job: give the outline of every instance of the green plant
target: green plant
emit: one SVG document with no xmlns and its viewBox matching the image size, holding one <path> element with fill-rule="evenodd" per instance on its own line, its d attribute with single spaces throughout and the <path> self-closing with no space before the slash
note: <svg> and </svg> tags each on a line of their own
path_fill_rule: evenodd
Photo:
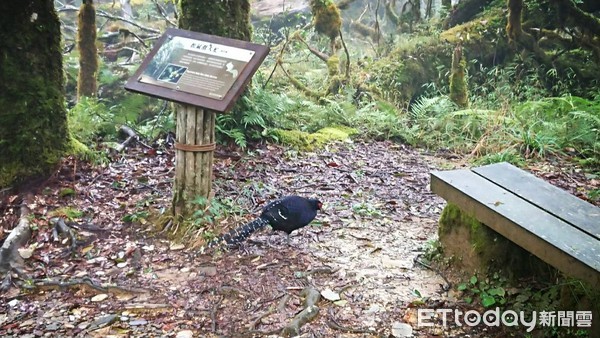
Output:
<svg viewBox="0 0 600 338">
<path fill-rule="evenodd" d="M 523 166 L 525 163 L 524 159 L 521 154 L 517 152 L 514 148 L 511 148 L 500 151 L 502 152 L 487 154 L 475 160 L 475 165 L 484 165 L 498 163 L 503 162 L 507 162 L 517 166 Z"/>
<path fill-rule="evenodd" d="M 68 123 L 71 134 L 74 138 L 86 145 L 92 144 L 94 139 L 101 133 L 104 132 L 110 128 L 111 114 L 111 110 L 105 106 L 102 102 L 95 98 L 81 97 L 78 103 L 68 111 Z"/>
<path fill-rule="evenodd" d="M 366 202 L 359 202 L 361 203 L 356 203 L 352 205 L 352 209 L 354 213 L 361 216 L 380 217 L 382 216 L 381 212 L 378 210 L 376 206 L 370 203 Z"/>
<path fill-rule="evenodd" d="M 132 213 L 127 214 L 122 217 L 122 220 L 125 222 L 132 223 L 137 222 L 142 224 L 146 223 L 147 220 L 149 216 L 149 212 L 144 210 L 140 210 Z"/>
<path fill-rule="evenodd" d="M 596 201 L 600 200 L 600 189 L 593 189 L 587 192 L 587 194 L 588 198 L 592 201 Z"/>
<path fill-rule="evenodd" d="M 215 198 L 210 201 L 204 197 L 196 197 L 191 203 L 196 206 L 195 211 L 192 216 L 193 224 L 198 227 L 202 227 L 209 224 L 215 224 L 218 220 L 222 220 L 234 214 L 238 215 L 243 212 L 240 206 L 236 205 L 232 199 L 228 198 L 219 199 Z"/>
<path fill-rule="evenodd" d="M 440 241 L 437 239 L 433 240 L 428 240 L 425 245 L 424 252 L 422 256 L 425 260 L 425 264 L 436 260 L 442 257 L 443 248 Z"/>
<path fill-rule="evenodd" d="M 480 301 L 481 305 L 487 308 L 496 305 L 504 305 L 506 302 L 506 290 L 500 285 L 505 283 L 507 281 L 496 273 L 495 273 L 492 279 L 479 280 L 476 276 L 472 276 L 469 281 L 458 284 L 457 290 L 464 292 L 464 299 L 467 303 L 471 303 L 477 299 Z"/>
</svg>

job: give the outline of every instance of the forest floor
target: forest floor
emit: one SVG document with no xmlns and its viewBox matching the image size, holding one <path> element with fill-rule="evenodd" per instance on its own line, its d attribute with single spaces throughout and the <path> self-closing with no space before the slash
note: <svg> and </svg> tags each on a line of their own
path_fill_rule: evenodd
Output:
<svg viewBox="0 0 600 338">
<path fill-rule="evenodd" d="M 158 152 L 134 148 L 113 156 L 110 165 L 95 167 L 70 159 L 65 161 L 59 172 L 34 199 L 34 235 L 26 250 L 32 254 L 25 261 L 28 275 L 41 285 L 27 290 L 14 287 L 1 296 L 0 337 L 74 336 L 81 337 L 192 337 L 253 337 L 263 337 L 280 331 L 303 308 L 301 291 L 310 285 L 324 296 L 317 304 L 320 310 L 318 318 L 301 327 L 304 337 L 398 337 L 411 332 L 417 337 L 456 336 L 468 333 L 473 337 L 503 336 L 501 332 L 486 332 L 484 328 L 446 327 L 417 327 L 417 308 L 470 308 L 439 273 L 418 263 L 436 236 L 438 219 L 445 202 L 429 191 L 429 174 L 431 170 L 461 167 L 465 162 L 456 156 L 447 159 L 391 142 L 347 142 L 330 145 L 317 151 L 301 153 L 275 145 L 263 145 L 242 156 L 220 156 L 215 159 L 215 198 L 230 201 L 228 215 L 218 226 L 230 228 L 251 220 L 268 201 L 284 195 L 295 194 L 318 197 L 326 206 L 312 225 L 293 233 L 289 245 L 283 234 L 267 231 L 255 233 L 244 247 L 215 254 L 200 254 L 188 243 L 184 244 L 171 240 L 176 229 L 157 232 L 145 212 L 166 210 L 170 207 L 173 172 L 173 153 L 170 149 Z M 86 215 L 78 220 L 82 225 L 87 222 L 94 224 L 77 230 L 81 244 L 72 252 L 66 240 L 54 240 L 49 222 L 51 211 L 66 207 L 84 211 Z M 551 166 L 538 171 L 574 192 L 579 188 L 571 182 L 587 182 L 575 171 Z M 6 231 L 16 220 L 18 205 L 2 205 L 0 223 Z"/>
</svg>

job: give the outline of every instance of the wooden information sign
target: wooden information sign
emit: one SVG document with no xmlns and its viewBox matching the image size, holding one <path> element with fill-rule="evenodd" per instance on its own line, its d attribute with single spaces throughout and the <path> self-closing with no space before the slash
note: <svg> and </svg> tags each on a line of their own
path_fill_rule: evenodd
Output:
<svg viewBox="0 0 600 338">
<path fill-rule="evenodd" d="M 135 73 L 126 83 L 125 89 L 132 91 L 180 103 L 176 108 L 176 141 L 174 146 L 176 150 L 173 208 L 174 217 L 178 220 L 191 216 L 198 207 L 191 202 L 197 197 L 211 198 L 213 153 L 215 149 L 215 128 L 216 112 L 226 112 L 233 106 L 269 51 L 269 47 L 248 42 L 177 29 L 170 28 L 163 35 Z"/>
<path fill-rule="evenodd" d="M 269 52 L 269 47 L 248 42 L 177 29 L 169 28 L 158 41 L 153 49 L 136 72 L 125 85 L 125 89 L 181 103 L 221 112 L 226 112 L 231 108 L 249 81 Z"/>
</svg>

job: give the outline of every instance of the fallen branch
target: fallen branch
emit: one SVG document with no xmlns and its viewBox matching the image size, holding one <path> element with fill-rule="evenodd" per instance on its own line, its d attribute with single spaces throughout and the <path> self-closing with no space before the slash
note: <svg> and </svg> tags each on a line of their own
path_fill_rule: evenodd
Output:
<svg viewBox="0 0 600 338">
<path fill-rule="evenodd" d="M 120 127 L 120 131 L 127 135 L 128 136 L 126 140 L 114 148 L 118 152 L 120 152 L 125 149 L 128 145 L 130 143 L 134 140 L 138 142 L 139 144 L 148 149 L 152 149 L 152 147 L 148 145 L 141 141 L 140 141 L 139 137 L 133 129 L 127 126 L 124 125 Z"/>
</svg>

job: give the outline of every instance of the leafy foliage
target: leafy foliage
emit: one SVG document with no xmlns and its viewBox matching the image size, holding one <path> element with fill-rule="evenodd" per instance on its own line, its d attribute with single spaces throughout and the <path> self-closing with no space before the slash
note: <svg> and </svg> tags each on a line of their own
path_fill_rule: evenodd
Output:
<svg viewBox="0 0 600 338">
<path fill-rule="evenodd" d="M 492 279 L 480 279 L 476 276 L 471 276 L 468 282 L 459 283 L 456 290 L 464 292 L 464 300 L 468 303 L 472 303 L 476 298 L 480 301 L 482 306 L 486 307 L 486 308 L 494 306 L 503 305 L 506 303 L 506 290 L 500 285 L 506 281 L 497 274 L 494 274 Z"/>
<path fill-rule="evenodd" d="M 95 98 L 82 97 L 76 105 L 68 111 L 68 117 L 69 129 L 73 137 L 86 145 L 90 145 L 98 134 L 102 132 L 107 132 L 110 128 L 114 128 L 111 123 L 112 115 L 111 109 L 105 106 L 102 102 Z"/>
</svg>

